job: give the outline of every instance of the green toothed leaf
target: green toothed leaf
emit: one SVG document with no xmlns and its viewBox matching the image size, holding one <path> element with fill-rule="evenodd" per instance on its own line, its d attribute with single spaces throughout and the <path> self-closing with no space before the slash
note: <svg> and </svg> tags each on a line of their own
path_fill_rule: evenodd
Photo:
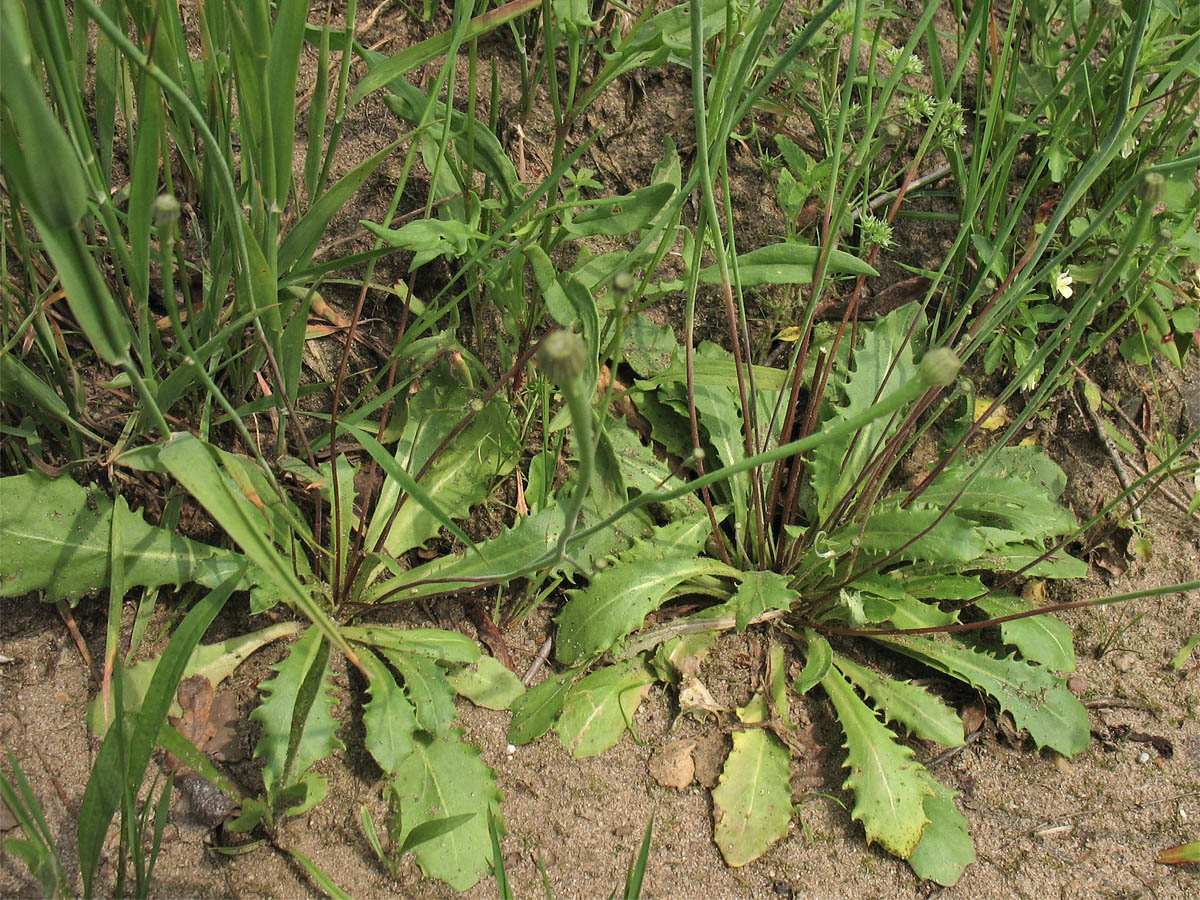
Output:
<svg viewBox="0 0 1200 900">
<path fill-rule="evenodd" d="M 842 657 L 836 656 L 833 665 L 820 683 L 833 703 L 846 738 L 845 746 L 848 752 L 846 764 L 851 773 L 843 785 L 855 793 L 855 802 L 851 817 L 863 823 L 868 842 L 878 842 L 894 855 L 907 858 L 917 847 L 928 819 L 924 811 L 925 798 L 933 793 L 923 775 L 924 769 L 914 760 L 911 748 L 899 743 L 893 732 L 880 722 L 874 710 L 860 699 L 838 668 Z"/>
<path fill-rule="evenodd" d="M 1002 710 L 1009 712 L 1017 726 L 1026 730 L 1039 747 L 1048 746 L 1067 757 L 1086 749 L 1090 734 L 1087 710 L 1067 689 L 1063 681 L 1053 676 L 1046 667 L 1035 665 L 1013 658 L 998 658 L 968 647 L 912 636 L 880 639 L 899 651 L 980 689 L 996 700 Z"/>
</svg>

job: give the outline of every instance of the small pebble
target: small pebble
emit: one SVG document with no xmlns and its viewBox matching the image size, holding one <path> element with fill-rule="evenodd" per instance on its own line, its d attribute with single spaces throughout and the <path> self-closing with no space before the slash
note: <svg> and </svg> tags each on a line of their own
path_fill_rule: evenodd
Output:
<svg viewBox="0 0 1200 900">
<path fill-rule="evenodd" d="M 1081 695 L 1086 690 L 1087 682 L 1083 677 L 1077 674 L 1073 674 L 1067 680 L 1067 686 L 1070 691 L 1077 696 Z"/>
<path fill-rule="evenodd" d="M 508 743 L 506 747 L 506 754 L 510 756 L 514 755 L 516 750 L 516 746 L 512 743 Z"/>
<path fill-rule="evenodd" d="M 1136 655 L 1132 653 L 1122 653 L 1114 655 L 1112 660 L 1112 664 L 1119 672 L 1126 673 L 1130 672 L 1135 666 L 1137 659 Z"/>
<path fill-rule="evenodd" d="M 1148 762 L 1150 758 L 1150 753 L 1143 751 L 1137 755 L 1137 763 L 1144 763 Z"/>
</svg>

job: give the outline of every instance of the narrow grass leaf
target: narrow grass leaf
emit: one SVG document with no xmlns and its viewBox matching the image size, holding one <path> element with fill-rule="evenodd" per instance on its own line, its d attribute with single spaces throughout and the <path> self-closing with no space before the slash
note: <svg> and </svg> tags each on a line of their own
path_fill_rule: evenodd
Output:
<svg viewBox="0 0 1200 900">
<path fill-rule="evenodd" d="M 452 31 L 447 31 L 410 46 L 393 56 L 372 65 L 369 73 L 357 85 L 348 102 L 351 107 L 361 101 L 365 96 L 440 56 L 448 52 L 454 44 L 454 35 Z M 539 0 L 512 0 L 508 4 L 472 19 L 467 25 L 461 42 L 472 41 L 538 5 Z"/>
<path fill-rule="evenodd" d="M 112 728 L 106 737 L 94 762 L 81 805 L 77 833 L 77 842 L 85 896 L 92 896 L 92 881 L 110 822 L 125 790 L 136 795 L 157 738 L 193 650 L 201 637 L 235 589 L 243 573 L 239 570 L 195 605 L 176 628 L 151 681 L 141 708 L 132 721 L 132 732 L 124 745 L 125 729 Z M 121 766 L 121 760 L 127 760 L 127 766 Z"/>
</svg>

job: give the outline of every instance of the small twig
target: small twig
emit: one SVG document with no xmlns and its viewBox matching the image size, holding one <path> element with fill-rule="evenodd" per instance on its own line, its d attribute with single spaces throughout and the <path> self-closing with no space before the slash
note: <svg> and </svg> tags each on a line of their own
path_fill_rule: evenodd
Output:
<svg viewBox="0 0 1200 900">
<path fill-rule="evenodd" d="M 978 739 L 983 734 L 984 726 L 982 723 L 976 730 L 966 737 L 963 743 L 944 752 L 927 764 L 926 768 L 931 769 L 936 766 L 948 761 L 961 752 L 971 743 Z"/>
<path fill-rule="evenodd" d="M 100 685 L 102 680 L 74 619 L 69 606 L 62 600 L 57 605 L 58 610 L 84 661 L 96 684 Z"/>
<path fill-rule="evenodd" d="M 1114 467 L 1119 482 L 1123 490 L 1128 494 L 1127 498 L 1134 521 L 1142 521 L 1142 514 L 1139 502 L 1135 499 L 1130 489 L 1130 484 L 1127 473 L 1114 444 L 1097 413 L 1092 408 L 1086 395 L 1076 398 L 1077 404 L 1091 423 L 1094 430 L 1101 441 Z"/>
<path fill-rule="evenodd" d="M 521 680 L 523 685 L 528 687 L 547 660 L 552 646 L 553 640 L 551 637 L 547 637 L 539 649 L 538 653 Z"/>
<path fill-rule="evenodd" d="M 1097 390 L 1104 402 L 1111 408 L 1112 412 L 1126 424 L 1146 446 L 1152 445 L 1153 441 L 1140 425 L 1131 418 L 1120 405 L 1107 396 L 1094 381 L 1078 366 L 1074 366 L 1074 373 Z M 1200 521 L 1200 513 L 1189 513 L 1189 504 L 1177 494 L 1165 486 L 1160 484 L 1155 491 L 1160 494 L 1177 508 L 1195 520 Z M 1146 472 L 1137 462 L 1128 458 L 1124 463 L 1139 477 L 1145 476 Z"/>
<path fill-rule="evenodd" d="M 909 193 L 945 177 L 951 173 L 951 167 L 948 163 L 916 179 L 909 184 L 907 191 Z M 867 205 L 869 211 L 873 212 L 877 209 L 896 199 L 899 191 L 887 191 L 871 199 Z M 855 208 L 850 214 L 851 221 L 857 221 L 861 214 L 861 210 Z M 963 160 L 970 159 L 970 149 L 963 150 Z"/>
<path fill-rule="evenodd" d="M 622 658 L 630 658 L 643 651 L 648 650 L 676 636 L 707 631 L 721 631 L 733 628 L 738 624 L 736 615 L 709 618 L 674 621 L 643 633 L 628 643 L 620 654 Z M 752 625 L 776 620 L 784 616 L 787 611 L 775 609 L 765 612 L 751 619 L 747 624 Z"/>
<path fill-rule="evenodd" d="M 1112 697 L 1099 697 L 1081 700 L 1082 705 L 1088 709 L 1130 709 L 1142 711 L 1151 711 L 1150 707 L 1143 702 L 1128 700 Z"/>
</svg>

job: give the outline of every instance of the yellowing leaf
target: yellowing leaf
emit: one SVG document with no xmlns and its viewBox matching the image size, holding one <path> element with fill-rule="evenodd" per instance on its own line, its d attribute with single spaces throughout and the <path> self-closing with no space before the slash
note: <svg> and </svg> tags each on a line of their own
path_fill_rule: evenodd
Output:
<svg viewBox="0 0 1200 900">
<path fill-rule="evenodd" d="M 775 337 L 776 340 L 786 342 L 793 342 L 799 341 L 803 334 L 803 330 L 797 326 L 790 326 L 781 330 Z"/>
<path fill-rule="evenodd" d="M 979 396 L 975 399 L 974 410 L 974 417 L 982 429 L 990 431 L 997 430 L 1010 422 L 1011 418 L 1004 404 L 997 406 L 990 414 L 983 418 L 995 401 L 993 397 Z"/>
</svg>

